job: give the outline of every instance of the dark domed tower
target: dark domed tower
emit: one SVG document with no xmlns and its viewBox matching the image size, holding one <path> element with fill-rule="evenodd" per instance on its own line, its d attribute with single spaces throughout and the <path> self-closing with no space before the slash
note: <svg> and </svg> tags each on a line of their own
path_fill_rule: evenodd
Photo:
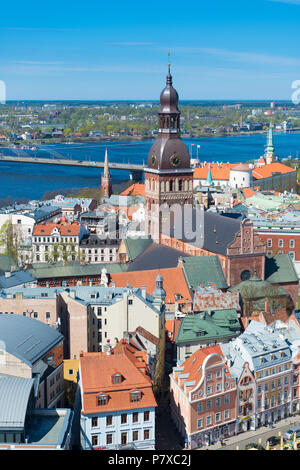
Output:
<svg viewBox="0 0 300 470">
<path fill-rule="evenodd" d="M 188 149 L 180 137 L 180 112 L 178 108 L 178 95 L 172 84 L 172 78 L 169 65 L 165 88 L 161 91 L 160 100 L 160 109 L 158 113 L 158 125 L 159 123 L 158 135 L 149 152 L 147 166 L 145 169 L 145 207 L 146 205 L 145 227 L 148 232 L 156 242 L 160 243 L 160 236 L 164 219 L 164 215 L 157 209 L 163 205 L 167 210 L 174 205 L 178 205 L 182 208 L 186 205 L 193 205 L 193 170 L 190 166 L 190 157 Z"/>
</svg>

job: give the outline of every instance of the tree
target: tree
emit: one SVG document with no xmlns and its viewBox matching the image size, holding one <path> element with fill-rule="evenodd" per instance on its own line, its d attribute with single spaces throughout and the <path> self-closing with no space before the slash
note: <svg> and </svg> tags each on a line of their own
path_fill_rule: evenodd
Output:
<svg viewBox="0 0 300 470">
<path fill-rule="evenodd" d="M 3 254 L 9 255 L 13 258 L 15 262 L 18 262 L 18 250 L 19 244 L 18 235 L 14 232 L 12 222 L 8 219 L 2 226 L 0 230 L 0 245 L 2 249 Z"/>
</svg>

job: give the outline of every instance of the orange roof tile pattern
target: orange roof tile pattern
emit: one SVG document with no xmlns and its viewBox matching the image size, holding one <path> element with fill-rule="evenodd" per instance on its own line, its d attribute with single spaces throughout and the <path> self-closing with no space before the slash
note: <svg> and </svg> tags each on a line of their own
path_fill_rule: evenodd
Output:
<svg viewBox="0 0 300 470">
<path fill-rule="evenodd" d="M 122 195 L 129 196 L 137 196 L 137 195 L 141 196 L 145 196 L 145 184 L 139 183 L 135 183 L 133 184 L 121 193 L 120 194 Z"/>
<path fill-rule="evenodd" d="M 165 268 L 161 269 L 137 271 L 117 273 L 110 273 L 110 287 L 112 282 L 115 282 L 116 287 L 125 287 L 128 283 L 132 286 L 141 289 L 144 285 L 146 288 L 146 292 L 151 296 L 156 286 L 156 278 L 159 273 L 163 276 L 163 286 L 166 293 L 166 303 L 175 303 L 175 294 L 180 294 L 183 301 L 192 302 L 192 299 L 182 270 L 179 266 L 174 268 Z"/>
<path fill-rule="evenodd" d="M 96 414 L 140 408 L 157 407 L 150 378 L 146 373 L 146 365 L 142 351 L 134 352 L 132 344 L 128 346 L 121 343 L 115 354 L 108 355 L 104 353 L 82 353 L 80 357 L 80 371 L 82 380 L 83 400 L 83 406 L 82 413 L 87 414 Z M 141 392 L 141 397 L 139 401 L 132 401 L 130 392 L 137 391 Z M 98 405 L 97 397 L 104 394 L 107 398 L 106 404 Z M 121 383 L 113 383 L 112 376 L 117 373 L 121 375 Z M 136 363 L 141 364 L 140 368 L 136 367 Z M 140 354 L 141 360 L 137 359 Z"/>
<path fill-rule="evenodd" d="M 296 170 L 283 164 L 279 162 L 273 162 L 271 163 L 260 167 L 256 165 L 252 172 L 253 178 L 258 179 L 266 178 L 274 176 L 271 174 L 276 173 L 287 174 L 295 171 Z"/>
<path fill-rule="evenodd" d="M 196 167 L 194 170 L 194 179 L 199 179 L 206 180 L 208 175 L 209 168 L 210 166 L 212 178 L 214 180 L 228 180 L 229 182 L 230 173 L 230 169 L 237 165 L 236 163 L 225 163 L 222 162 L 218 163 L 208 163 L 205 165 L 201 167 Z"/>
<path fill-rule="evenodd" d="M 243 190 L 242 190 L 245 197 L 246 198 L 248 198 L 256 194 L 256 191 L 253 190 L 249 188 L 243 188 Z"/>
<path fill-rule="evenodd" d="M 184 384 L 187 380 L 188 383 L 194 381 L 197 383 L 199 383 L 202 376 L 203 370 L 202 366 L 204 361 L 209 355 L 214 354 L 219 354 L 224 360 L 224 356 L 219 344 L 216 345 L 205 347 L 198 350 L 191 355 L 181 366 L 185 369 L 179 373 L 184 375 L 188 374 L 188 377 L 184 379 L 177 379 L 178 384 L 180 388 L 184 390 Z M 225 372 L 228 377 L 232 377 L 229 372 L 225 367 Z"/>
<path fill-rule="evenodd" d="M 60 221 L 56 223 L 52 222 L 46 222 L 39 224 L 35 225 L 33 231 L 33 235 L 47 236 L 51 235 L 54 229 L 57 228 L 61 236 L 78 236 L 80 229 L 80 225 L 78 221 L 74 221 L 73 223 L 69 223 L 64 216 Z"/>
<path fill-rule="evenodd" d="M 181 320 L 166 320 L 165 323 L 165 329 L 168 334 L 169 340 L 172 342 L 176 341 L 177 336 Z"/>
</svg>

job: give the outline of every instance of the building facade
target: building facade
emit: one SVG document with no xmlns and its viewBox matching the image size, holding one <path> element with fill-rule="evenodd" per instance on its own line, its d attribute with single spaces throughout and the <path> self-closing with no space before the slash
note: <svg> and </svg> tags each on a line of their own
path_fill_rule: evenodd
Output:
<svg viewBox="0 0 300 470">
<path fill-rule="evenodd" d="M 81 399 L 81 445 L 83 449 L 106 450 L 126 449 L 145 450 L 155 449 L 155 412 L 156 404 L 149 375 L 147 375 L 147 360 L 143 352 L 134 350 L 127 344 L 123 344 L 115 354 L 98 353 L 81 355 L 79 366 L 79 388 Z"/>
<path fill-rule="evenodd" d="M 226 362 L 219 345 L 215 345 L 197 351 L 181 365 L 174 368 L 170 378 L 171 408 L 171 415 L 174 422 L 179 431 L 188 441 L 188 447 L 192 449 L 210 445 L 226 437 L 232 436 L 235 432 L 236 410 L 236 383 L 226 367 Z"/>
</svg>

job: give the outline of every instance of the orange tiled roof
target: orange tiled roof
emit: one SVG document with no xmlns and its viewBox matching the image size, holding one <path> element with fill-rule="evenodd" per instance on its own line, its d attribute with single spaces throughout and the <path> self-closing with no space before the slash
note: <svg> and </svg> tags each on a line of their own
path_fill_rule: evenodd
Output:
<svg viewBox="0 0 300 470">
<path fill-rule="evenodd" d="M 150 270 L 115 273 L 110 274 L 110 287 L 112 282 L 116 282 L 116 287 L 125 287 L 128 283 L 133 287 L 139 288 L 146 287 L 146 292 L 151 296 L 155 288 L 155 282 L 159 271 L 163 278 L 163 286 L 166 293 L 166 303 L 175 303 L 175 294 L 180 294 L 183 300 L 192 301 L 192 299 L 182 270 L 179 266 L 174 268 L 169 268 Z"/>
<path fill-rule="evenodd" d="M 83 353 L 80 358 L 80 371 L 82 380 L 83 400 L 83 413 L 102 413 L 132 409 L 141 408 L 153 407 L 157 406 L 152 389 L 150 377 L 144 372 L 138 369 L 135 364 L 135 360 L 129 357 L 132 352 L 128 351 L 126 347 L 119 346 L 119 350 L 117 354 L 109 355 L 102 353 L 87 354 Z M 137 390 L 143 394 L 141 398 L 138 402 L 130 402 L 130 392 Z M 108 395 L 108 400 L 106 405 L 97 406 L 97 396 L 103 394 Z M 112 384 L 112 376 L 116 371 L 122 375 L 122 383 Z"/>
<path fill-rule="evenodd" d="M 243 188 L 243 193 L 246 199 L 247 198 L 248 198 L 254 195 L 255 193 L 256 195 L 256 191 L 253 190 L 249 188 Z"/>
<path fill-rule="evenodd" d="M 63 219 L 57 223 L 51 222 L 46 222 L 39 224 L 35 225 L 33 231 L 33 235 L 40 235 L 47 236 L 51 235 L 54 228 L 57 227 L 57 228 L 62 236 L 79 236 L 80 225 L 78 221 L 74 221 L 73 223 L 68 223 L 64 217 Z"/>
<path fill-rule="evenodd" d="M 255 179 L 267 178 L 272 176 L 272 173 L 277 172 L 283 174 L 292 173 L 290 172 L 295 172 L 295 169 L 294 169 L 283 164 L 279 162 L 272 162 L 272 163 L 259 167 L 257 166 L 253 169 L 252 174 Z"/>
<path fill-rule="evenodd" d="M 235 164 L 237 163 L 225 163 L 222 162 L 218 163 L 208 163 L 204 166 L 198 168 L 198 167 L 194 169 L 194 179 L 199 179 L 206 180 L 208 175 L 209 167 L 210 166 L 212 178 L 214 180 L 229 180 L 230 174 L 230 169 L 237 165 Z"/>
<path fill-rule="evenodd" d="M 135 196 L 139 195 L 140 196 L 145 196 L 145 184 L 140 183 L 136 183 L 134 184 L 133 184 L 121 193 L 121 195 L 126 195 Z"/>
<path fill-rule="evenodd" d="M 181 321 L 182 320 L 166 320 L 165 323 L 165 329 L 168 333 L 172 333 L 171 334 L 170 340 L 173 342 L 176 340 L 177 336 L 177 335 Z"/>
<path fill-rule="evenodd" d="M 204 361 L 209 355 L 214 354 L 219 354 L 223 359 L 224 356 L 219 344 L 216 345 L 205 347 L 198 350 L 191 355 L 180 367 L 184 367 L 184 371 L 180 371 L 180 374 L 189 374 L 187 379 L 179 379 L 180 381 L 179 386 L 183 389 L 184 382 L 186 381 L 190 382 L 195 380 L 198 384 L 202 376 L 203 371 L 202 367 Z M 225 369 L 226 374 L 230 377 L 230 374 L 228 370 L 229 369 Z"/>
</svg>

